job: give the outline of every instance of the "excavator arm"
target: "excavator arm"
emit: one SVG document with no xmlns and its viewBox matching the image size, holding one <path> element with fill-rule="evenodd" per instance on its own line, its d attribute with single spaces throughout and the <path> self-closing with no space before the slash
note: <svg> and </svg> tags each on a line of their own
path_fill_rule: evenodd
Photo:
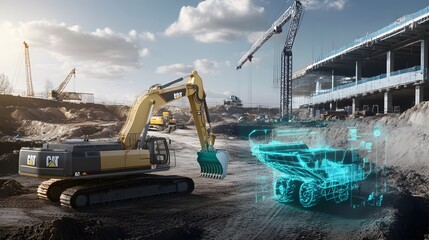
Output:
<svg viewBox="0 0 429 240">
<path fill-rule="evenodd" d="M 222 150 L 218 150 L 214 148 L 215 137 L 212 133 L 210 128 L 207 128 L 207 123 L 210 123 L 203 84 L 201 78 L 195 70 L 189 76 L 186 84 L 177 86 L 171 86 L 174 84 L 183 81 L 184 77 L 163 85 L 154 85 L 144 94 L 137 99 L 131 108 L 127 119 L 119 134 L 118 139 L 122 144 L 125 149 L 140 149 L 145 147 L 146 138 L 150 120 L 152 113 L 161 107 L 169 103 L 184 97 L 188 98 L 196 128 L 199 138 L 201 149 L 198 153 L 198 161 L 201 167 L 201 176 L 213 178 L 219 178 L 223 179 L 226 175 L 227 166 L 229 161 L 229 156 L 227 152 Z"/>
</svg>

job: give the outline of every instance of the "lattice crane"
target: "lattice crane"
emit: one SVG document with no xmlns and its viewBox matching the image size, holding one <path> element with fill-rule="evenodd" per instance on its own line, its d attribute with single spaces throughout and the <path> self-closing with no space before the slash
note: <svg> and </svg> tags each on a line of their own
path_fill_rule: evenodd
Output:
<svg viewBox="0 0 429 240">
<path fill-rule="evenodd" d="M 32 81 L 31 68 L 29 52 L 29 46 L 24 40 L 23 45 L 24 43 L 25 53 L 25 59 L 26 77 L 27 95 L 29 97 L 33 97 L 34 95 L 34 93 Z"/>
<path fill-rule="evenodd" d="M 246 62 L 252 60 L 253 56 L 260 47 L 275 34 L 282 32 L 282 26 L 290 20 L 291 21 L 287 37 L 281 55 L 281 68 L 280 91 L 280 112 L 281 118 L 285 118 L 290 119 L 292 115 L 292 48 L 299 26 L 303 13 L 303 7 L 301 1 L 295 1 L 293 5 L 286 10 L 279 19 L 275 21 L 269 29 L 264 33 L 262 37 L 257 40 L 239 61 L 236 69 L 241 69 Z"/>
<path fill-rule="evenodd" d="M 75 77 L 76 72 L 74 67 L 67 76 L 56 90 L 52 90 L 50 94 L 50 96 L 52 99 L 59 100 L 63 100 L 63 96 L 62 95 L 64 90 L 72 77 Z"/>
</svg>

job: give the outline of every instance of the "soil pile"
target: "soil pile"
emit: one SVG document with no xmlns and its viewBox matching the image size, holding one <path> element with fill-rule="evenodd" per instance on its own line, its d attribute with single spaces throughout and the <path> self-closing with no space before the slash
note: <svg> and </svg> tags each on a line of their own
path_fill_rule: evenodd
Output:
<svg viewBox="0 0 429 240">
<path fill-rule="evenodd" d="M 85 136 L 100 138 L 108 138 L 116 136 L 116 135 L 126 118 L 129 108 L 125 106 L 107 106 L 98 104 L 61 102 L 49 100 L 28 98 L 24 98 L 6 95 L 0 95 L 0 135 L 5 135 L 14 136 L 19 133 L 20 136 L 33 139 L 38 139 L 46 141 L 68 138 L 81 138 Z"/>
<path fill-rule="evenodd" d="M 3 197 L 8 197 L 16 195 L 24 194 L 30 192 L 26 189 L 24 189 L 22 185 L 15 180 L 11 179 L 0 179 L 0 198 Z"/>
</svg>

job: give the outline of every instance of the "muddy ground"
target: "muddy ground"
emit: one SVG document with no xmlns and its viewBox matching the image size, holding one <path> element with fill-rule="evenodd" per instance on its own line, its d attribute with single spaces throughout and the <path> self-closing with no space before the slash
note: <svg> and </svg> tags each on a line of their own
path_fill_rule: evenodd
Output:
<svg viewBox="0 0 429 240">
<path fill-rule="evenodd" d="M 429 163 L 423 159 L 409 160 L 403 169 L 398 158 L 392 158 L 392 163 L 385 169 L 387 186 L 382 207 L 369 206 L 357 208 L 350 207 L 350 202 L 339 204 L 324 202 L 311 209 L 305 209 L 297 204 L 280 204 L 274 199 L 272 183 L 277 174 L 250 155 L 249 142 L 231 134 L 220 134 L 215 146 L 229 151 L 231 158 L 227 176 L 223 181 L 200 178 L 196 155 L 199 144 L 192 126 L 187 129 L 179 129 L 168 135 L 176 154 L 176 168 L 160 174 L 180 175 L 193 178 L 195 182 L 195 191 L 189 195 L 171 195 L 118 202 L 75 211 L 37 198 L 36 189 L 42 180 L 19 176 L 17 172 L 17 155 L 12 153 L 14 149 L 29 145 L 38 146 L 44 141 L 54 139 L 56 132 L 65 133 L 63 137 L 80 138 L 81 131 L 69 132 L 69 129 L 80 129 L 83 124 L 95 139 L 99 131 L 102 138 L 113 136 L 125 119 L 116 114 L 121 111 L 105 110 L 111 113 L 112 118 L 101 120 L 107 113 L 101 112 L 99 117 L 92 115 L 92 119 L 88 119 L 88 114 L 73 118 L 71 123 L 65 119 L 48 122 L 37 119 L 24 119 L 18 120 L 11 115 L 14 111 L 11 106 L 0 101 L 8 119 L 0 121 L 8 127 L 12 123 L 24 135 L 22 140 L 13 139 L 14 130 L 10 126 L 9 135 L 1 128 L 4 134 L 0 147 L 0 239 L 429 239 L 429 192 L 427 188 L 429 181 L 428 169 Z M 367 120 L 351 120 L 347 122 L 328 123 L 343 127 L 351 124 L 370 126 L 379 121 L 395 121 L 397 131 L 412 133 L 413 122 L 424 121 L 408 112 L 402 116 L 393 116 L 387 119 Z M 69 106 L 59 105 L 51 108 L 65 107 L 65 111 L 78 115 L 82 112 L 91 113 L 104 107 L 98 106 Z M 215 125 L 229 125 L 236 117 L 223 109 L 215 108 L 213 112 L 219 111 Z M 43 134 L 43 127 L 37 128 L 25 121 L 38 121 L 48 124 L 57 124 L 53 129 Z M 410 142 L 414 156 L 427 153 L 414 143 Z M 40 131 L 41 141 L 34 141 L 38 134 L 25 130 L 27 125 Z M 115 127 L 108 127 L 90 128 L 95 120 Z M 402 149 L 394 149 L 403 158 L 407 158 Z M 418 139 L 423 141 L 426 133 L 417 134 Z M 121 107 L 108 107 L 107 109 L 124 109 Z M 167 135 L 166 133 L 152 132 L 152 134 Z M 403 123 L 391 119 L 401 119 Z M 63 127 L 68 124 L 74 124 L 70 127 Z"/>
</svg>

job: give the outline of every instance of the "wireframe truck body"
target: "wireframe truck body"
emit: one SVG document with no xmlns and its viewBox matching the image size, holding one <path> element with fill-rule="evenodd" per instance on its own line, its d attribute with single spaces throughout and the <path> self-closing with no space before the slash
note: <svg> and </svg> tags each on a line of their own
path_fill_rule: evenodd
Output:
<svg viewBox="0 0 429 240">
<path fill-rule="evenodd" d="M 327 147 L 309 148 L 303 141 L 289 142 L 270 141 L 267 143 L 257 144 L 251 141 L 252 145 L 251 149 L 252 153 L 258 160 L 281 173 L 281 176 L 274 181 L 274 194 L 278 202 L 291 202 L 298 198 L 303 207 L 310 207 L 315 206 L 323 197 L 327 200 L 333 200 L 337 203 L 343 202 L 349 199 L 351 195 L 351 191 L 358 188 L 360 182 L 366 179 L 372 170 L 372 165 L 367 158 L 359 156 L 357 148 L 340 149 Z M 255 135 L 259 130 L 255 130 L 250 135 Z"/>
</svg>

